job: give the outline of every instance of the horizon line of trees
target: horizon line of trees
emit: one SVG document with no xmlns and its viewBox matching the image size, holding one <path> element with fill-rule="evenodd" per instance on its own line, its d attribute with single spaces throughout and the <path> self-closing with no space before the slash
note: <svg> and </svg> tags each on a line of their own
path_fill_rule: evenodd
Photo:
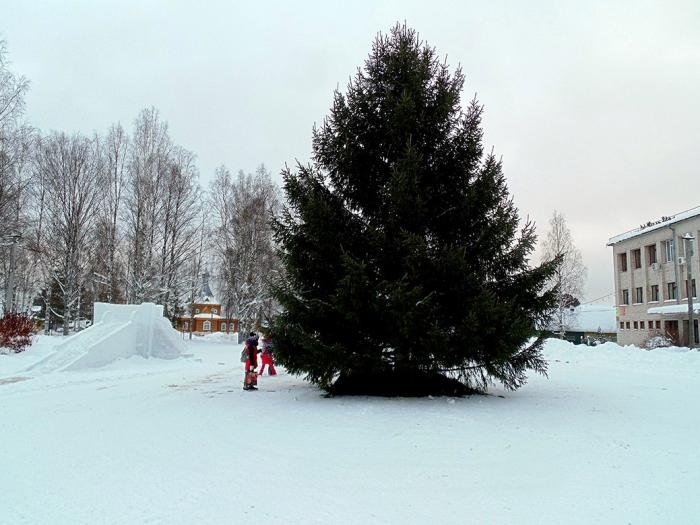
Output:
<svg viewBox="0 0 700 525">
<path fill-rule="evenodd" d="M 243 327 L 260 325 L 275 308 L 268 291 L 268 279 L 280 270 L 269 225 L 271 216 L 279 211 L 279 190 L 264 165 L 260 165 L 254 175 L 240 171 L 235 179 L 224 165 L 218 169 L 207 193 L 201 188 L 195 153 L 173 142 L 166 123 L 153 105 L 140 111 L 129 134 L 120 123 L 112 124 L 104 134 L 69 133 L 58 131 L 43 133 L 29 124 L 24 117 L 29 80 L 9 70 L 5 42 L 0 39 L 0 217 L 4 233 L 0 235 L 0 269 L 3 311 L 26 311 L 37 304 L 68 333 L 75 320 L 89 316 L 93 301 L 124 303 L 156 302 L 164 305 L 165 315 L 173 321 L 183 313 L 199 291 L 200 277 L 205 268 L 212 271 L 227 315 L 239 318 Z"/>
</svg>

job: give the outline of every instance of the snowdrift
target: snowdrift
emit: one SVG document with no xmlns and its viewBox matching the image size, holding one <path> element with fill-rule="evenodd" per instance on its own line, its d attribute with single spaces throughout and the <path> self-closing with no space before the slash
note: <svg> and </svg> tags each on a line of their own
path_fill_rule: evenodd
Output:
<svg viewBox="0 0 700 525">
<path fill-rule="evenodd" d="M 213 332 L 202 336 L 202 339 L 207 342 L 217 342 L 239 344 L 239 333 L 237 332 L 225 333 L 227 332 Z"/>
<path fill-rule="evenodd" d="M 94 308 L 95 323 L 90 327 L 58 344 L 53 352 L 40 361 L 25 370 L 28 372 L 43 373 L 55 371 L 74 370 L 104 366 L 118 359 L 139 355 L 145 358 L 173 359 L 179 357 L 185 350 L 184 343 L 179 334 L 163 315 L 163 306 L 150 303 L 134 305 L 95 303 Z"/>
</svg>

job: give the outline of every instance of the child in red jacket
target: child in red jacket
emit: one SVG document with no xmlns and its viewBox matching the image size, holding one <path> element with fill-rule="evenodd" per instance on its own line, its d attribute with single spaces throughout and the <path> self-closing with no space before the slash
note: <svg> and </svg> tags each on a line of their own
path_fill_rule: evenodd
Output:
<svg viewBox="0 0 700 525">
<path fill-rule="evenodd" d="M 258 350 L 257 346 L 258 342 L 258 336 L 252 331 L 245 343 L 245 347 L 246 359 L 245 363 L 244 390 L 256 390 L 257 380 L 257 374 L 256 370 L 257 366 L 257 358 Z"/>
</svg>

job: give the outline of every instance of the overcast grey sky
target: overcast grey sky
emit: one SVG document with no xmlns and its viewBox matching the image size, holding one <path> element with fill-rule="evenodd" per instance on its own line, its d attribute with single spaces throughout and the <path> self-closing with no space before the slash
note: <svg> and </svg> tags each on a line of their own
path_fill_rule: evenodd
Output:
<svg viewBox="0 0 700 525">
<path fill-rule="evenodd" d="M 128 128 L 141 108 L 154 104 L 169 123 L 173 140 L 198 154 L 202 183 L 206 184 L 219 164 L 251 172 L 262 161 L 276 174 L 285 163 L 309 159 L 311 127 L 327 114 L 336 85 L 344 89 L 348 79 L 363 62 L 378 31 L 386 31 L 397 21 L 405 21 L 453 65 L 461 64 L 467 77 L 464 98 L 476 94 L 485 107 L 485 141 L 503 157 L 505 173 L 522 215 L 535 219 L 542 237 L 554 208 L 564 213 L 590 272 L 584 295 L 588 301 L 613 291 L 611 249 L 604 247 L 608 238 L 652 219 L 700 205 L 700 1 L 568 2 L 555 1 L 487 2 L 368 2 L 187 2 L 181 1 L 89 2 L 0 0 L 0 34 L 7 40 L 13 69 L 32 80 L 26 117 L 41 130 L 102 131 L 118 120 Z"/>
</svg>

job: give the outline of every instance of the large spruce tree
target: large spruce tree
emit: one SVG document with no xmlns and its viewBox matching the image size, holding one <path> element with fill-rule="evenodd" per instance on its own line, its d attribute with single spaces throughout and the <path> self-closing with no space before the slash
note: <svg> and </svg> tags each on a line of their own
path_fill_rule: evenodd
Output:
<svg viewBox="0 0 700 525">
<path fill-rule="evenodd" d="M 288 206 L 275 228 L 287 274 L 275 291 L 283 311 L 270 325 L 278 358 L 291 373 L 300 374 L 331 392 L 398 395 L 451 394 L 485 389 L 494 379 L 512 390 L 525 383 L 527 370 L 547 372 L 536 327 L 546 319 L 553 305 L 553 294 L 542 290 L 557 261 L 533 268 L 528 261 L 536 240 L 532 223 L 519 227 L 518 213 L 509 194 L 499 159 L 482 149 L 481 106 L 474 100 L 462 108 L 460 99 L 464 78 L 460 68 L 451 74 L 447 65 L 406 25 L 396 25 L 388 35 L 378 36 L 363 69 L 349 83 L 346 95 L 336 91 L 330 116 L 313 133 L 313 163 L 283 173 Z"/>
</svg>

